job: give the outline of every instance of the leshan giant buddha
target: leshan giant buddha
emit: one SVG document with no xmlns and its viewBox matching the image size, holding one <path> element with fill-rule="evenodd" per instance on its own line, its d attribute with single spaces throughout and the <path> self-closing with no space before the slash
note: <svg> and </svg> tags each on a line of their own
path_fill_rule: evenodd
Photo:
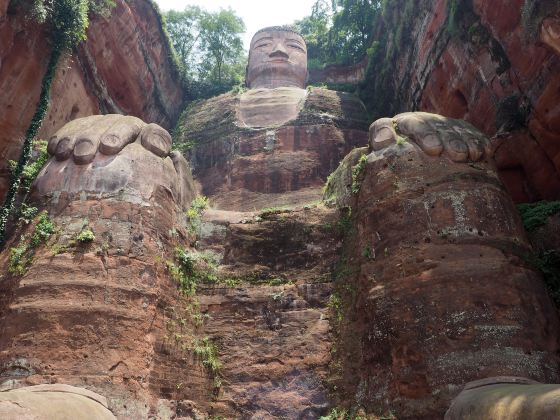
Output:
<svg viewBox="0 0 560 420">
<path fill-rule="evenodd" d="M 317 200 L 321 198 L 321 190 L 326 178 L 353 147 L 367 145 L 367 116 L 363 104 L 353 95 L 315 87 L 305 88 L 307 76 L 307 53 L 305 41 L 297 32 L 287 27 L 270 27 L 258 31 L 252 39 L 246 75 L 247 92 L 240 94 L 230 92 L 190 107 L 179 124 L 180 140 L 189 151 L 195 174 L 201 183 L 204 195 L 210 196 L 213 206 L 220 209 L 245 211 L 278 205 L 289 205 Z"/>
</svg>

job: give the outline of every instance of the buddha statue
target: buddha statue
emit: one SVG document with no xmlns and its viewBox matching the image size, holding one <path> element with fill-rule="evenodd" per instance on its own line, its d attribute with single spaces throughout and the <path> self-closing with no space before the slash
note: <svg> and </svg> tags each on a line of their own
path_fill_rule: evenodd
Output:
<svg viewBox="0 0 560 420">
<path fill-rule="evenodd" d="M 288 29 L 280 27 L 265 29 L 257 32 L 252 40 L 246 72 L 246 83 L 249 90 L 241 95 L 238 116 L 241 124 L 248 127 L 280 126 L 297 117 L 306 97 L 305 83 L 307 78 L 307 55 L 305 42 L 300 35 Z"/>
<path fill-rule="evenodd" d="M 202 192 L 210 198 L 213 206 L 219 209 L 247 211 L 279 205 L 291 205 L 319 200 L 321 196 L 321 189 L 327 177 L 336 167 L 341 159 L 354 147 L 367 144 L 368 119 L 364 106 L 358 98 L 350 94 L 314 87 L 305 88 L 307 76 L 307 56 L 305 40 L 290 27 L 270 27 L 258 31 L 251 41 L 246 76 L 247 91 L 240 93 L 227 93 L 189 107 L 179 123 L 179 142 L 183 144 L 193 165 L 194 172 L 202 186 Z"/>
<path fill-rule="evenodd" d="M 273 27 L 263 29 L 257 32 L 252 39 L 248 64 L 246 71 L 246 84 L 251 89 L 264 88 L 293 87 L 303 89 L 307 78 L 307 54 L 306 45 L 301 35 L 286 27 Z"/>
<path fill-rule="evenodd" d="M 49 410 L 99 412 L 98 418 L 320 418 L 336 405 L 360 407 L 364 415 L 394 412 L 398 418 L 439 418 L 458 394 L 449 416 L 481 398 L 485 405 L 494 404 L 493 396 L 464 383 L 509 375 L 546 383 L 558 380 L 559 319 L 537 271 L 521 258 L 531 252 L 515 207 L 495 173 L 489 139 L 466 122 L 426 113 L 405 113 L 375 121 L 369 129 L 364 105 L 352 95 L 321 88 L 304 89 L 307 71 L 305 41 L 290 28 L 274 27 L 258 31 L 251 44 L 245 93 L 232 92 L 189 106 L 179 125 L 179 141 L 189 156 L 202 191 L 222 215 L 188 217 L 197 189 L 183 154 L 171 150 L 171 136 L 162 128 L 130 116 L 108 115 L 76 119 L 60 129 L 49 141 L 50 158 L 32 187 L 32 202 L 47 212 L 58 229 L 28 255 L 26 270 L 17 274 L 4 270 L 0 289 L 0 417 Z M 22 222 L 0 257 L 0 266 L 9 267 L 11 256 L 32 245 L 40 221 Z M 239 219 L 236 213 L 282 205 L 302 205 L 321 198 L 324 181 L 331 173 L 325 194 L 329 203 Z M 192 262 L 205 258 L 217 265 L 214 279 L 198 279 Z M 198 281 L 195 297 L 179 293 L 185 281 Z M 193 221 L 201 222 L 206 230 L 193 240 Z M 504 379 L 477 383 L 503 386 Z M 177 263 L 189 271 L 178 277 Z"/>
</svg>

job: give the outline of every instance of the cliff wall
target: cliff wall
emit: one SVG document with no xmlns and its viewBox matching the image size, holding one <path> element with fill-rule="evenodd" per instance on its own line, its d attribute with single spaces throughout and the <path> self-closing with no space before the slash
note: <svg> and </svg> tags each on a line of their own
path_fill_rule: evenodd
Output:
<svg viewBox="0 0 560 420">
<path fill-rule="evenodd" d="M 137 116 L 148 122 L 155 122 L 167 128 L 172 127 L 182 107 L 183 91 L 179 76 L 170 57 L 171 53 L 161 25 L 159 14 L 150 0 L 118 0 L 109 18 L 92 16 L 88 30 L 88 39 L 59 63 L 51 92 L 51 102 L 38 137 L 46 139 L 67 122 L 76 118 L 101 113 L 119 113 Z M 34 113 L 40 92 L 42 78 L 46 71 L 50 53 L 46 29 L 27 19 L 22 10 L 9 6 L 9 0 L 1 0 L 0 6 L 0 106 L 4 111 L 0 121 L 0 197 L 4 196 L 10 180 L 6 161 L 19 158 L 24 134 Z"/>
<path fill-rule="evenodd" d="M 558 199 L 560 195 L 560 103 L 557 98 L 560 86 L 560 5 L 551 1 L 534 2 L 530 1 L 437 0 L 403 1 L 389 3 L 377 27 L 376 40 L 371 48 L 370 63 L 360 90 L 360 95 L 371 112 L 373 119 L 403 111 L 418 110 L 438 113 L 449 117 L 466 119 L 493 139 L 499 175 L 516 203 L 543 199 Z"/>
</svg>

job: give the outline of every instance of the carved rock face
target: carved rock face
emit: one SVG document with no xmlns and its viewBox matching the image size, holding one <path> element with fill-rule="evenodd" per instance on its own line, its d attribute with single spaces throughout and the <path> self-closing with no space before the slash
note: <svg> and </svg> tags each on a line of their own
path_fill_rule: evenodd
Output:
<svg viewBox="0 0 560 420">
<path fill-rule="evenodd" d="M 350 150 L 367 143 L 367 115 L 362 103 L 353 95 L 317 88 L 307 90 L 296 88 L 282 87 L 273 89 L 252 89 L 241 95 L 226 94 L 195 105 L 183 116 L 180 143 L 192 138 L 194 146 L 189 152 L 194 171 L 205 195 L 210 197 L 213 207 L 222 210 L 251 211 L 268 207 L 309 203 L 320 199 L 322 188 L 327 177 Z"/>
<path fill-rule="evenodd" d="M 171 151 L 171 140 L 167 131 L 155 124 L 147 124 L 136 118 L 117 115 L 105 115 L 78 119 L 64 126 L 49 142 L 48 150 L 54 155 L 39 174 L 33 188 L 33 200 L 47 210 L 59 234 L 49 245 L 37 250 L 28 271 L 16 282 L 0 282 L 0 386 L 8 387 L 39 384 L 52 381 L 87 388 L 107 397 L 110 409 L 120 418 L 148 418 L 148 403 L 161 394 L 158 387 L 169 387 L 168 383 L 177 384 L 178 380 L 158 382 L 160 372 L 180 372 L 175 356 L 164 355 L 165 309 L 178 303 L 176 284 L 159 268 L 157 256 L 170 254 L 178 238 L 186 238 L 184 213 L 195 193 L 189 165 L 182 155 Z M 95 236 L 86 245 L 77 238 L 86 226 Z M 58 408 L 65 409 L 76 397 L 61 401 Z M 6 267 L 7 252 L 0 255 L 0 267 Z M 34 336 L 33 343 L 22 341 L 23 336 Z M 33 408 L 39 410 L 44 403 L 41 399 Z M 20 305 L 26 306 L 23 311 L 15 310 Z M 0 419 L 2 414 L 2 402 L 0 397 Z M 35 284 L 47 291 L 36 289 Z"/>
<path fill-rule="evenodd" d="M 518 418 L 533 420 L 549 418 L 556 418 L 558 414 L 558 400 L 560 396 L 560 386 L 556 384 L 543 384 L 529 379 L 516 377 L 493 377 L 468 383 L 463 390 L 453 401 L 451 406 L 445 415 L 445 420 L 471 419 L 480 418 L 491 420 Z"/>
<path fill-rule="evenodd" d="M 489 139 L 464 121 L 423 113 L 407 113 L 376 121 L 370 128 L 370 154 L 360 164 L 361 177 L 355 175 L 361 153 L 349 156 L 330 179 L 336 196 L 347 190 L 346 196 L 333 201 L 351 207 L 354 222 L 347 262 L 357 272 L 344 280 L 344 286 L 353 291 L 347 295 L 348 325 L 342 329 L 349 333 L 339 341 L 348 347 L 338 349 L 339 354 L 351 354 L 359 344 L 359 355 L 342 361 L 345 371 L 342 377 L 354 379 L 348 394 L 360 393 L 365 410 L 372 411 L 392 410 L 397 418 L 440 418 L 463 384 L 477 379 L 501 375 L 527 377 L 544 382 L 556 382 L 558 378 L 558 317 L 538 273 L 520 257 L 532 252 L 514 205 L 498 178 L 488 149 Z M 469 418 L 495 418 L 483 413 Z M 499 418 L 516 418 L 512 413 Z"/>
<path fill-rule="evenodd" d="M 264 30 L 256 34 L 253 38 L 249 53 L 249 60 L 247 68 L 247 84 L 249 88 L 262 88 L 295 87 L 304 88 L 307 75 L 307 52 L 305 42 L 301 36 L 294 32 L 283 30 Z"/>
<path fill-rule="evenodd" d="M 239 106 L 237 112 L 237 117 L 242 126 L 257 128 L 269 128 L 278 127 L 296 118 L 304 105 L 307 94 L 307 90 L 291 87 L 282 87 L 274 89 L 252 89 L 244 93 L 240 97 Z"/>
<path fill-rule="evenodd" d="M 40 418 L 47 420 L 63 418 L 72 418 L 78 420 L 94 418 L 101 420 L 116 420 L 116 417 L 108 410 L 106 398 L 86 389 L 60 384 L 46 384 L 22 388 L 0 393 L 0 417 L 6 419 L 13 419 L 30 420 Z"/>
<path fill-rule="evenodd" d="M 429 156 L 445 156 L 454 162 L 480 161 L 484 156 L 490 156 L 489 140 L 470 124 L 464 121 L 447 118 L 434 114 L 420 112 L 399 114 L 393 118 L 383 118 L 374 122 L 370 128 L 370 145 L 374 151 L 378 151 L 393 144 L 410 140 L 419 146 L 421 150 Z M 397 134 L 397 130 L 401 135 Z"/>
<path fill-rule="evenodd" d="M 150 201 L 157 191 L 162 189 L 171 193 L 176 204 L 185 208 L 194 196 L 194 188 L 187 161 L 178 153 L 171 151 L 171 137 L 167 131 L 155 124 L 147 124 L 135 117 L 112 114 L 101 116 L 93 116 L 74 120 L 63 127 L 49 140 L 48 152 L 56 158 L 50 160 L 37 178 L 35 192 L 41 196 L 58 196 L 62 194 L 71 198 L 79 194 L 97 194 L 106 195 L 118 193 L 132 201 Z"/>
</svg>

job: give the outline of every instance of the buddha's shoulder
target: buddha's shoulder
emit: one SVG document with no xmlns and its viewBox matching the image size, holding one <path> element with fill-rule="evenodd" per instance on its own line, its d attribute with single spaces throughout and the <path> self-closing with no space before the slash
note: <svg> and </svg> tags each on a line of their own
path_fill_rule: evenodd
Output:
<svg viewBox="0 0 560 420">
<path fill-rule="evenodd" d="M 355 95 L 345 92 L 336 91 L 328 89 L 316 87 L 308 87 L 308 94 L 304 106 L 300 115 L 300 119 L 305 119 L 310 121 L 318 118 L 321 119 L 329 118 L 338 124 L 346 127 L 367 130 L 368 126 L 368 116 L 364 105 L 360 99 Z"/>
<path fill-rule="evenodd" d="M 192 134 L 203 131 L 215 130 L 219 127 L 225 127 L 234 125 L 236 120 L 236 109 L 239 103 L 240 95 L 236 92 L 232 91 L 207 99 L 192 101 L 181 114 L 178 127 L 183 131 Z"/>
</svg>

